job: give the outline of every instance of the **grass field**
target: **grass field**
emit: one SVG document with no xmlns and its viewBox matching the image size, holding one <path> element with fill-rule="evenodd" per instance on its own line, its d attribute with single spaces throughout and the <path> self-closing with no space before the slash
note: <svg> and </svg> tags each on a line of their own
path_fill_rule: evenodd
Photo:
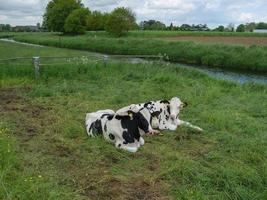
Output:
<svg viewBox="0 0 267 200">
<path fill-rule="evenodd" d="M 114 38 L 107 36 L 103 31 L 94 36 L 90 33 L 84 36 L 60 36 L 56 34 L 46 33 L 17 34 L 14 36 L 15 40 L 31 43 L 74 49 L 86 50 L 104 53 L 130 55 L 159 55 L 157 54 L 165 55 L 165 59 L 175 62 L 200 65 L 225 69 L 244 70 L 263 72 L 267 72 L 267 46 L 257 46 L 255 45 L 248 47 L 241 45 L 208 44 L 204 44 L 192 42 L 169 42 L 158 40 L 151 38 L 149 40 L 145 37 L 136 37 Z"/>
<path fill-rule="evenodd" d="M 241 37 L 231 36 L 233 37 L 227 36 L 228 37 L 224 36 L 177 36 L 173 37 L 160 37 L 159 39 L 167 41 L 171 41 L 175 42 L 180 41 L 193 41 L 199 43 L 211 43 L 220 44 L 237 45 L 241 45 L 250 46 L 255 45 L 266 46 L 267 44 L 267 37 Z"/>
<path fill-rule="evenodd" d="M 132 31 L 129 33 L 129 37 L 162 37 L 189 36 L 199 36 L 216 37 L 220 36 L 227 37 L 267 37 L 267 33 L 261 33 L 241 32 L 215 32 L 211 31 L 209 32 L 189 31 Z"/>
<path fill-rule="evenodd" d="M 127 37 L 134 37 L 147 38 L 169 37 L 190 36 L 194 36 L 199 37 L 197 36 L 208 37 L 267 37 L 267 33 L 263 33 L 243 32 L 217 32 L 209 31 L 211 32 L 191 31 L 153 31 L 149 30 L 147 31 L 143 31 L 137 30 L 139 31 L 131 31 L 129 32 Z M 100 32 L 91 31 L 86 34 L 92 36 L 96 35 L 106 37 L 111 37 L 109 34 L 104 31 Z"/>
<path fill-rule="evenodd" d="M 196 71 L 167 65 L 156 64 L 131 64 L 124 62 L 112 61 L 105 68 L 101 61 L 97 62 L 92 60 L 82 64 L 73 62 L 62 65 L 43 66 L 40 79 L 35 81 L 32 65 L 25 63 L 21 66 L 10 64 L 0 64 L 0 199 L 116 199 L 239 199 L 267 199 L 267 174 L 267 101 L 267 86 L 251 84 L 239 85 L 225 81 L 218 81 Z M 153 99 L 171 98 L 176 95 L 189 103 L 189 107 L 182 111 L 181 117 L 205 129 L 203 135 L 182 127 L 174 132 L 165 131 L 163 136 L 153 137 L 145 137 L 146 145 L 135 154 L 120 151 L 100 138 L 91 139 L 86 136 L 84 125 L 85 112 L 108 108 L 115 109 L 136 102 L 143 102 Z M 0 58 L 16 56 L 32 56 L 40 52 L 43 56 L 60 55 L 75 56 L 82 53 L 77 51 L 51 48 L 28 47 L 0 42 Z"/>
<path fill-rule="evenodd" d="M 220 36 L 227 37 L 267 37 L 267 33 L 262 33 L 242 32 L 215 32 L 211 31 L 209 32 L 189 31 L 131 31 L 128 33 L 128 37 L 142 37 L 140 38 L 147 37 L 151 38 L 166 37 L 185 36 L 201 36 L 216 37 Z M 96 31 L 89 31 L 91 32 L 87 32 L 87 35 L 93 36 L 97 35 L 98 36 L 109 37 L 113 37 L 104 31 L 100 31 L 94 32 Z M 7 32 L 9 33 L 4 32 L 0 32 L 0 36 L 5 36 L 21 34 L 23 33 L 21 33 Z"/>
</svg>

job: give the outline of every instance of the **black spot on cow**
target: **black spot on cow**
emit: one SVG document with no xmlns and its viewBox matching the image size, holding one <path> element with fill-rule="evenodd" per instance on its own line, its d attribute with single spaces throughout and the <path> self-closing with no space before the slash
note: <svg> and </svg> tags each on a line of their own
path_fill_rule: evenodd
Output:
<svg viewBox="0 0 267 200">
<path fill-rule="evenodd" d="M 113 134 L 109 134 L 109 138 L 112 140 L 115 140 L 115 136 Z"/>
<path fill-rule="evenodd" d="M 170 106 L 167 106 L 167 111 L 169 115 L 170 113 Z"/>
<path fill-rule="evenodd" d="M 149 130 L 149 123 L 145 118 L 140 112 L 136 113 L 131 113 L 132 117 L 128 116 L 122 116 L 116 115 L 115 118 L 121 121 L 121 124 L 122 128 L 127 130 L 128 131 L 124 131 L 122 135 L 124 140 L 125 140 L 124 144 L 133 143 L 135 140 L 135 138 L 138 142 L 140 139 L 140 135 L 139 128 L 145 132 L 146 134 Z"/>
<path fill-rule="evenodd" d="M 103 114 L 101 117 L 101 119 L 105 117 L 107 117 L 108 120 L 112 120 L 114 116 L 115 115 L 109 114 Z"/>
<path fill-rule="evenodd" d="M 99 135 L 103 134 L 102 127 L 102 125 L 101 120 L 96 120 L 96 121 L 92 123 L 89 129 L 89 133 L 92 129 L 92 133 L 95 135 Z"/>
<path fill-rule="evenodd" d="M 125 116 L 117 115 L 116 114 L 115 119 L 122 120 L 130 120 L 130 116 Z"/>
<path fill-rule="evenodd" d="M 161 108 L 160 111 L 156 111 L 151 113 L 152 118 L 153 117 L 157 117 L 161 114 L 162 110 Z"/>
<path fill-rule="evenodd" d="M 144 107 L 148 108 L 147 107 L 152 104 L 151 100 L 150 102 L 145 103 L 144 106 Z"/>
<path fill-rule="evenodd" d="M 161 115 L 162 109 L 159 110 L 161 111 L 155 111 L 151 113 L 150 122 L 151 125 L 152 123 L 152 119 L 155 118 L 159 118 L 160 113 Z"/>
<path fill-rule="evenodd" d="M 122 136 L 125 141 L 124 140 L 123 144 L 134 143 L 135 140 L 133 139 L 135 139 L 133 134 L 132 134 L 128 131 L 124 131 L 122 135 Z"/>
<path fill-rule="evenodd" d="M 167 100 L 161 100 L 160 103 L 169 104 L 171 103 Z"/>
</svg>

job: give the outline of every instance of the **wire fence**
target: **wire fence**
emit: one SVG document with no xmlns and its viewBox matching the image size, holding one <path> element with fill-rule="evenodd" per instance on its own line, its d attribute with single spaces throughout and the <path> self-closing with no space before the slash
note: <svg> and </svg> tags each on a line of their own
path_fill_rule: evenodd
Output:
<svg viewBox="0 0 267 200">
<path fill-rule="evenodd" d="M 14 61 L 21 61 L 19 62 L 25 61 L 29 61 L 33 66 L 33 68 L 35 72 L 35 78 L 39 78 L 40 76 L 41 71 L 41 67 L 55 65 L 60 65 L 68 63 L 71 63 L 75 61 L 89 61 L 87 60 L 94 61 L 103 61 L 105 67 L 106 67 L 109 60 L 112 59 L 136 59 L 134 58 L 141 59 L 154 59 L 163 60 L 163 56 L 159 55 L 90 55 L 92 56 L 89 55 L 80 57 L 54 56 L 45 56 L 25 57 L 18 57 L 10 58 L 0 59 L 0 64 L 4 64 L 12 62 L 12 66 Z M 64 60 L 65 58 L 65 62 L 57 63 L 47 63 L 47 61 L 54 60 Z M 21 62 L 20 64 L 16 64 L 16 65 L 20 65 L 22 66 Z"/>
</svg>

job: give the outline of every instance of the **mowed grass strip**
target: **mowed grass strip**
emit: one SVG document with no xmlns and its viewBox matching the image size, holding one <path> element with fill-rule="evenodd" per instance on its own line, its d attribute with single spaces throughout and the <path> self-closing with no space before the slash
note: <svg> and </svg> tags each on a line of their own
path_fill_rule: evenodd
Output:
<svg viewBox="0 0 267 200">
<path fill-rule="evenodd" d="M 240 85 L 225 81 L 218 81 L 196 71 L 158 63 L 150 64 L 134 64 L 112 61 L 105 68 L 101 61 L 87 61 L 87 63 L 67 63 L 63 65 L 53 65 L 43 66 L 40 80 L 35 80 L 32 65 L 0 65 L 0 159 L 0 199 L 141 199 L 266 199 L 267 175 L 267 101 L 267 88 L 263 85 L 250 84 Z M 188 120 L 204 129 L 204 133 L 199 133 L 187 128 L 179 128 L 174 132 L 165 131 L 163 136 L 145 137 L 146 143 L 135 155 L 117 149 L 112 145 L 107 143 L 101 138 L 87 138 L 84 126 L 85 113 L 108 108 L 115 110 L 125 105 L 157 99 L 168 99 L 174 96 L 178 96 L 190 105 L 181 112 L 181 119 Z M 29 55 L 34 54 L 39 48 L 19 46 L 10 43 L 8 49 L 0 42 L 0 52 L 9 52 L 11 56 L 16 46 L 18 57 L 27 51 Z M 42 48 L 43 55 L 49 55 L 53 48 Z M 53 49 L 59 54 L 65 55 L 62 49 Z"/>
<path fill-rule="evenodd" d="M 254 45 L 249 47 L 240 45 L 210 44 L 197 43 L 190 41 L 169 42 L 151 38 L 143 37 L 135 37 L 115 38 L 108 36 L 103 32 L 96 32 L 94 36 L 93 33 L 82 36 L 62 36 L 55 34 L 48 33 L 22 34 L 23 35 L 18 34 L 14 36 L 15 40 L 31 43 L 73 49 L 87 50 L 91 51 L 111 54 L 134 55 L 164 55 L 164 59 L 174 62 L 201 65 L 213 67 L 218 67 L 223 69 L 244 70 L 263 72 L 267 72 L 267 46 L 258 46 Z"/>
</svg>

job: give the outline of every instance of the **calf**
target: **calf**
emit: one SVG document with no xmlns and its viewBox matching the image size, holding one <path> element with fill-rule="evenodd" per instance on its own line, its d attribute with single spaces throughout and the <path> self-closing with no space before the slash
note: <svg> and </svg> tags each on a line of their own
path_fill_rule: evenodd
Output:
<svg viewBox="0 0 267 200">
<path fill-rule="evenodd" d="M 199 131 L 203 131 L 202 129 L 189 123 L 179 119 L 178 118 L 181 109 L 182 109 L 187 106 L 187 103 L 183 103 L 178 97 L 174 97 L 170 100 L 169 100 L 150 101 L 146 103 L 137 104 L 133 104 L 130 106 L 125 107 L 117 111 L 116 113 L 120 113 L 120 112 L 125 110 L 130 109 L 135 106 L 139 109 L 146 108 L 149 110 L 151 116 L 150 123 L 152 127 L 152 128 L 162 130 L 176 130 L 179 125 L 182 125 L 193 128 Z"/>
<path fill-rule="evenodd" d="M 136 152 L 141 145 L 144 145 L 145 141 L 141 136 L 147 133 L 154 133 L 158 131 L 153 130 L 149 122 L 150 118 L 150 113 L 147 108 L 143 108 L 139 110 L 133 105 L 132 108 L 127 110 L 122 110 L 119 112 L 114 114 L 114 112 L 110 110 L 99 111 L 94 113 L 88 113 L 86 116 L 86 129 L 89 136 L 101 135 L 101 133 L 108 142 L 114 143 L 116 147 L 132 152 Z"/>
</svg>

